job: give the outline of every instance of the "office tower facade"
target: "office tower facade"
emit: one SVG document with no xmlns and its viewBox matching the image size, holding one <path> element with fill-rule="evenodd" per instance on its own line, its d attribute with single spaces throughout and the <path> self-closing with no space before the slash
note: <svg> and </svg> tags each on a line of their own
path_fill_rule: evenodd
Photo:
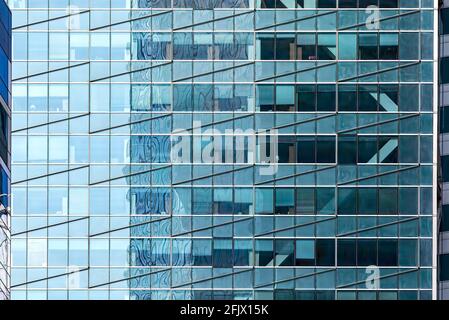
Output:
<svg viewBox="0 0 449 320">
<path fill-rule="evenodd" d="M 10 144 L 11 110 L 9 105 L 11 98 L 10 86 L 11 54 L 11 13 L 4 1 L 0 1 L 0 126 L 1 130 L 0 135 L 0 300 L 9 299 L 10 295 L 10 199 L 10 161 L 11 155 Z"/>
<path fill-rule="evenodd" d="M 439 30 L 440 38 L 440 44 L 439 48 L 440 54 L 440 83 L 439 102 L 440 122 L 439 126 L 440 136 L 440 143 L 439 147 L 440 159 L 440 181 L 441 189 L 439 229 L 439 259 L 438 263 L 439 285 L 439 299 L 449 299 L 449 205 L 448 184 L 449 180 L 448 176 L 449 172 L 449 148 L 448 143 L 449 109 L 447 106 L 449 102 L 448 91 L 449 93 L 449 52 L 447 43 L 449 42 L 449 1 L 440 1 L 440 26 Z"/>
<path fill-rule="evenodd" d="M 12 286 L 12 299 L 436 299 L 437 155 L 437 6 L 434 0 L 90 0 L 11 0 L 13 29 Z"/>
</svg>

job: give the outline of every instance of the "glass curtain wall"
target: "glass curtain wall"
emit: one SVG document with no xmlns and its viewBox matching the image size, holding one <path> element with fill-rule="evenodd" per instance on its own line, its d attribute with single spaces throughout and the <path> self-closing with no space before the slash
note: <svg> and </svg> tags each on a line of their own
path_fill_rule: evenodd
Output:
<svg viewBox="0 0 449 320">
<path fill-rule="evenodd" d="M 431 299 L 435 288 L 435 257 L 436 167 L 434 23 L 437 16 L 433 0 L 206 0 L 10 0 L 13 16 L 13 162 L 12 298 L 21 299 Z M 268 171 L 262 152 L 267 137 L 259 133 L 271 129 L 269 137 L 276 137 L 276 164 Z M 208 143 L 225 137 L 232 136 L 210 163 L 197 158 Z M 173 161 L 176 141 L 184 140 L 186 162 Z M 240 145 L 237 141 L 242 135 L 249 139 Z M 250 149 L 249 137 L 254 139 L 255 150 Z M 222 161 L 230 152 L 232 161 Z"/>
<path fill-rule="evenodd" d="M 10 242 L 11 238 L 10 227 L 10 197 L 11 193 L 10 188 L 10 173 L 11 151 L 10 145 L 11 125 L 11 110 L 10 106 L 11 96 L 11 19 L 11 13 L 4 1 L 0 1 L 0 300 L 10 299 Z"/>
</svg>

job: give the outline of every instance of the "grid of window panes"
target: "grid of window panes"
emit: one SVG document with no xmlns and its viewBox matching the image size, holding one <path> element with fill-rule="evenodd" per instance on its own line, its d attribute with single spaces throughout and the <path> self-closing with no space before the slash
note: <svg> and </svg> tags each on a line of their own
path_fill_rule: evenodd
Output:
<svg viewBox="0 0 449 320">
<path fill-rule="evenodd" d="M 9 299 L 10 294 L 9 290 L 10 280 L 10 253 L 10 214 L 9 210 L 10 204 L 10 164 L 11 152 L 10 148 L 11 112 L 9 104 L 11 99 L 10 83 L 11 57 L 11 14 L 4 1 L 0 1 L 0 300 Z"/>
<path fill-rule="evenodd" d="M 435 15 L 432 0 L 383 1 L 357 0 L 220 0 L 214 1 L 180 0 L 12 0 L 13 22 L 13 180 L 12 297 L 20 299 L 431 299 L 432 293 L 433 133 L 433 30 Z M 261 174 L 262 163 L 170 163 L 171 133 L 179 127 L 194 132 L 199 121 L 201 130 L 252 129 L 278 129 L 279 166 L 273 175 Z M 380 10 L 365 10 L 370 5 L 380 6 Z M 379 281 L 368 280 L 379 272 Z"/>
</svg>

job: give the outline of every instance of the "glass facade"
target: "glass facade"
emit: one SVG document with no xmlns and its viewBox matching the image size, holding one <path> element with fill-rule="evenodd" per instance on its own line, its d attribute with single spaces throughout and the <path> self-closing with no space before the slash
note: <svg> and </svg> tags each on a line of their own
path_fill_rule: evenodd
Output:
<svg viewBox="0 0 449 320">
<path fill-rule="evenodd" d="M 438 263 L 439 289 L 439 299 L 449 300 L 449 193 L 449 156 L 448 134 L 449 132 L 449 76 L 449 49 L 448 45 L 449 41 L 449 1 L 441 1 L 440 12 L 439 31 L 440 39 L 439 48 L 440 64 L 439 81 L 440 85 L 439 92 L 439 128 L 440 138 L 439 151 L 440 157 L 439 161 L 440 167 L 440 176 L 439 178 L 441 190 L 441 199 L 439 209 L 439 259 Z"/>
<path fill-rule="evenodd" d="M 437 72 L 435 22 L 438 18 L 434 0 L 27 0 L 10 0 L 13 17 L 12 237 L 12 299 L 433 299 L 436 293 L 436 224 Z"/>
<path fill-rule="evenodd" d="M 10 145 L 11 110 L 9 105 L 11 98 L 10 86 L 11 54 L 11 13 L 4 1 L 0 1 L 0 300 L 9 299 L 10 295 L 10 231 L 10 163 L 11 154 Z"/>
</svg>

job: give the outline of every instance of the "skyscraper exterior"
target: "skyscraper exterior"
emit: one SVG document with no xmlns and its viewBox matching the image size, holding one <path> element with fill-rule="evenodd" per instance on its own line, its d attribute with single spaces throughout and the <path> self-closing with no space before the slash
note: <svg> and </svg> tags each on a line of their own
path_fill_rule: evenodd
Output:
<svg viewBox="0 0 449 320">
<path fill-rule="evenodd" d="M 10 0 L 13 15 L 12 238 L 11 297 L 15 299 L 431 299 L 437 298 L 438 50 L 438 4 L 432 0 L 28 0 Z"/>
<path fill-rule="evenodd" d="M 10 204 L 10 161 L 11 155 L 10 144 L 11 110 L 9 105 L 11 98 L 10 86 L 11 54 L 11 13 L 4 1 L 0 1 L 0 300 L 9 299 L 10 295 Z"/>
</svg>

